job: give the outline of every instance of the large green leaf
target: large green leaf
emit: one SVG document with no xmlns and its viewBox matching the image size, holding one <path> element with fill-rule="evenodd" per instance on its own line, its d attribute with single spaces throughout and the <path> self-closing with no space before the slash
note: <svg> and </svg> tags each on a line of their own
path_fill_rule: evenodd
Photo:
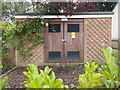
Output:
<svg viewBox="0 0 120 90">
<path fill-rule="evenodd" d="M 48 67 L 48 65 L 46 68 L 45 66 L 44 73 L 46 74 L 51 73 L 49 72 L 53 69 Z"/>
<path fill-rule="evenodd" d="M 64 81 L 61 79 L 56 79 L 54 83 L 53 88 L 63 88 L 62 82 Z"/>
<path fill-rule="evenodd" d="M 5 84 L 6 85 L 7 85 L 8 77 L 7 76 L 3 78 L 0 82 L 0 90 L 2 90 L 2 88 L 6 88 Z"/>
</svg>

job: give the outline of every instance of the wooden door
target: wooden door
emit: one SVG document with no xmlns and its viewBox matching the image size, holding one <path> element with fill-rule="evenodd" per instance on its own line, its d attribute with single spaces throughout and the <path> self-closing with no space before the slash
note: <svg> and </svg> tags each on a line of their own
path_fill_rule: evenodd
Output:
<svg viewBox="0 0 120 90">
<path fill-rule="evenodd" d="M 82 34 L 83 36 L 83 23 L 81 22 L 72 22 L 68 21 L 70 22 L 50 22 L 50 23 L 47 29 L 46 28 L 45 37 L 45 61 L 48 62 L 65 62 L 63 63 L 68 62 L 82 62 L 83 60 L 83 45 L 82 43 L 83 39 Z"/>
<path fill-rule="evenodd" d="M 82 51 L 83 47 L 83 23 L 81 22 L 66 22 L 64 25 L 64 37 L 66 42 L 64 43 L 65 47 L 65 52 L 64 50 L 65 54 L 65 60 L 63 61 L 68 62 L 82 62 L 83 60 L 83 49 Z"/>
<path fill-rule="evenodd" d="M 62 59 L 63 57 L 63 52 L 62 54 L 63 50 L 63 44 L 62 40 L 63 36 L 63 23 L 61 22 L 50 22 L 50 23 L 47 29 L 46 28 L 45 37 L 45 58 L 46 62 L 60 62 L 64 59 Z"/>
</svg>

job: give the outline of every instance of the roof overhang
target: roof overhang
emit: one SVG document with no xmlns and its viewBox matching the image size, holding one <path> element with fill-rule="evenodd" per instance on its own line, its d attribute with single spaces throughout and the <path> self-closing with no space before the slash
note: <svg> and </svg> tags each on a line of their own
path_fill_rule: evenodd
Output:
<svg viewBox="0 0 120 90">
<path fill-rule="evenodd" d="M 65 16 L 64 14 L 60 14 L 56 13 L 55 15 L 55 13 L 53 14 L 51 13 L 47 14 L 33 13 L 28 13 L 16 14 L 15 17 L 16 19 L 21 18 L 47 18 L 45 19 L 54 18 L 103 18 L 112 17 L 114 14 L 114 12 L 84 12 L 80 13 L 77 13 L 70 16 L 71 15 Z"/>
</svg>

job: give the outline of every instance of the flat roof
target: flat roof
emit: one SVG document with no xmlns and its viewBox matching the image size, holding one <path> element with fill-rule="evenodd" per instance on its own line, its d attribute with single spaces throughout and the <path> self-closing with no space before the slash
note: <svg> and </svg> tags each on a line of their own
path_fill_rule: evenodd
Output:
<svg viewBox="0 0 120 90">
<path fill-rule="evenodd" d="M 113 15 L 115 13 L 113 12 L 109 11 L 111 12 L 82 12 L 71 14 L 74 15 Z M 32 16 L 35 15 L 33 16 L 44 15 L 66 15 L 63 13 L 18 13 L 16 14 L 15 15 L 15 16 L 19 16 L 26 15 Z"/>
<path fill-rule="evenodd" d="M 82 12 L 78 13 L 70 15 L 65 16 L 65 14 L 61 13 L 25 13 L 15 14 L 15 18 L 17 19 L 18 18 L 49 18 L 47 19 L 52 18 L 103 18 L 112 17 L 114 14 L 114 12 Z"/>
</svg>

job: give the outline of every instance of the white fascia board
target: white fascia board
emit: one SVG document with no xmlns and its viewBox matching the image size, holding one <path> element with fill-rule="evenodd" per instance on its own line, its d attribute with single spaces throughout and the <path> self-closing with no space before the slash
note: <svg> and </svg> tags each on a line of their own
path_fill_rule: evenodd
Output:
<svg viewBox="0 0 120 90">
<path fill-rule="evenodd" d="M 114 15 L 73 15 L 68 17 L 69 18 L 99 18 L 108 17 L 112 17 Z M 66 16 L 57 16 L 60 18 L 66 18 Z"/>
<path fill-rule="evenodd" d="M 23 15 L 21 16 L 15 16 L 16 19 L 23 18 L 47 18 L 45 19 L 52 18 L 102 18 L 113 17 L 113 15 L 77 15 L 67 16 L 67 17 L 63 15 L 49 15 L 37 16 L 33 16 Z"/>
</svg>

